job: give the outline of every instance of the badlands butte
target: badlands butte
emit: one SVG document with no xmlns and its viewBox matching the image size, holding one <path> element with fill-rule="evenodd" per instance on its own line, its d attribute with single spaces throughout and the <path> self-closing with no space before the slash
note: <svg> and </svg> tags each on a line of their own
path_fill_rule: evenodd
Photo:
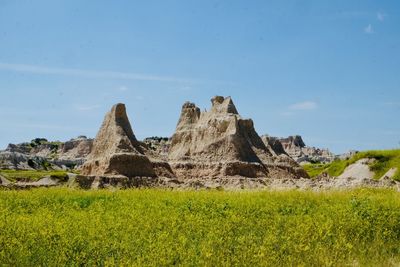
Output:
<svg viewBox="0 0 400 267">
<path fill-rule="evenodd" d="M 116 104 L 106 115 L 98 133 L 94 140 L 81 136 L 66 142 L 50 142 L 45 139 L 38 138 L 29 143 L 10 144 L 5 151 L 0 151 L 0 186 L 11 188 L 27 188 L 45 186 L 66 186 L 86 188 L 119 188 L 140 187 L 229 189 L 279 189 L 290 188 L 313 189 L 345 188 L 362 186 L 399 188 L 399 183 L 393 179 L 399 173 L 397 168 L 389 168 L 382 177 L 377 178 L 371 167 L 376 159 L 365 157 L 350 160 L 358 155 L 356 151 L 345 155 L 337 156 L 325 149 L 307 147 L 300 136 L 281 138 L 257 135 L 252 119 L 242 119 L 230 97 L 217 96 L 211 99 L 211 110 L 202 112 L 194 103 L 185 102 L 174 133 L 171 138 L 162 138 L 154 137 L 139 141 L 136 137 L 129 121 L 124 104 Z M 304 169 L 307 165 L 319 163 L 318 168 L 325 168 L 335 162 L 348 162 L 339 175 L 333 176 L 327 171 L 322 171 L 313 177 Z M 19 170 L 29 172 L 47 170 L 49 174 L 32 181 L 24 177 L 15 177 L 12 181 L 6 176 Z M 50 171 L 58 171 L 62 175 L 54 175 Z"/>
</svg>

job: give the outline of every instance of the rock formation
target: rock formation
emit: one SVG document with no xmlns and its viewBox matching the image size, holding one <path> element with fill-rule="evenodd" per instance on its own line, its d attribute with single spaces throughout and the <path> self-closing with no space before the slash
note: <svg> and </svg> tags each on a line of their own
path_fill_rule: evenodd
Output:
<svg viewBox="0 0 400 267">
<path fill-rule="evenodd" d="M 117 104 L 107 113 L 95 140 L 81 136 L 66 142 L 50 142 L 43 138 L 36 138 L 30 142 L 16 145 L 10 144 L 5 151 L 0 151 L 0 169 L 38 170 L 64 168 L 74 168 L 83 165 L 81 175 L 70 173 L 61 177 L 55 176 L 46 176 L 37 182 L 27 181 L 11 182 L 7 180 L 7 172 L 0 172 L 0 187 L 22 189 L 27 188 L 57 186 L 63 185 L 74 186 L 78 185 L 83 188 L 128 187 L 192 188 L 239 190 L 240 189 L 260 189 L 297 188 L 314 190 L 358 187 L 362 186 L 395 188 L 400 191 L 400 183 L 393 180 L 397 173 L 397 168 L 389 169 L 379 181 L 374 179 L 375 174 L 369 169 L 373 159 L 362 159 L 347 167 L 343 174 L 338 177 L 331 177 L 327 174 L 323 174 L 313 179 L 309 179 L 306 173 L 294 159 L 300 162 L 328 162 L 338 158 L 327 150 L 307 147 L 300 136 L 281 138 L 257 135 L 252 119 L 243 119 L 239 114 L 231 98 L 216 96 L 211 100 L 212 104 L 211 110 L 203 112 L 194 104 L 188 102 L 184 104 L 173 138 L 151 137 L 141 142 L 136 139 L 126 113 L 125 105 Z M 356 152 L 343 155 L 343 160 L 352 157 Z"/>
<path fill-rule="evenodd" d="M 36 169 L 40 170 L 47 169 L 70 169 L 79 168 L 84 162 L 91 149 L 93 143 L 93 139 L 89 139 L 84 136 L 81 136 L 64 143 L 57 141 L 51 142 L 43 138 L 36 138 L 29 143 L 13 144 L 9 144 L 5 151 L 0 151 L 0 169 L 7 169 L 30 170 Z"/>
<path fill-rule="evenodd" d="M 106 114 L 104 121 L 95 139 L 92 150 L 82 168 L 82 175 L 93 176 L 117 176 L 134 177 L 138 176 L 143 177 L 155 177 L 156 175 L 149 158 L 144 154 L 145 148 L 136 138 L 131 127 L 129 120 L 126 113 L 126 109 L 124 104 L 118 104 L 113 106 L 111 111 Z"/>
<path fill-rule="evenodd" d="M 297 135 L 293 136 L 290 136 L 286 138 L 281 138 L 280 141 L 285 148 L 292 147 L 298 147 L 302 148 L 307 146 L 306 145 L 303 140 L 301 136 Z"/>
<path fill-rule="evenodd" d="M 61 143 L 60 149 L 59 158 L 67 160 L 68 159 L 83 159 L 87 157 L 90 153 L 93 145 L 93 139 L 89 139 L 85 136 L 79 136 L 79 137 L 66 142 L 62 144 Z"/>
<path fill-rule="evenodd" d="M 268 135 L 261 136 L 261 137 L 264 143 L 267 147 L 271 153 L 277 156 L 282 155 L 288 155 L 285 150 L 282 144 L 279 139 L 279 138 L 267 136 Z"/>
<path fill-rule="evenodd" d="M 270 152 L 256 132 L 252 120 L 241 118 L 231 98 L 227 97 L 216 96 L 211 100 L 212 106 L 209 112 L 201 112 L 195 104 L 187 102 L 183 105 L 181 115 L 175 132 L 172 138 L 169 153 L 169 161 L 177 177 L 182 179 L 193 178 L 215 178 L 236 176 L 253 178 L 260 177 L 292 177 L 307 176 L 307 174 L 289 158 L 277 158 Z"/>
<path fill-rule="evenodd" d="M 316 162 L 321 163 L 329 163 L 338 158 L 327 149 L 321 149 L 313 147 L 307 147 L 303 140 L 301 136 L 295 135 L 297 136 L 290 136 L 286 138 L 280 138 L 267 136 L 263 136 L 262 138 L 265 144 L 275 151 L 275 153 L 279 155 L 284 154 L 288 155 L 297 162 L 301 164 L 312 163 Z"/>
<path fill-rule="evenodd" d="M 82 166 L 86 160 L 87 157 L 91 152 L 94 140 L 90 139 L 85 136 L 79 136 L 78 138 L 72 139 L 64 143 L 61 143 L 58 151 L 52 162 L 57 165 L 60 166 L 76 167 L 78 168 Z"/>
</svg>

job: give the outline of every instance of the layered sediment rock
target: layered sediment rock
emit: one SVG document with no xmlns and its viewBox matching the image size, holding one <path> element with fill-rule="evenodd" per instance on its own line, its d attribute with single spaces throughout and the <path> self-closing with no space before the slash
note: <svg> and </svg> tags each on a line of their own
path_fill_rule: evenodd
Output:
<svg viewBox="0 0 400 267">
<path fill-rule="evenodd" d="M 79 168 L 83 165 L 86 160 L 92 149 L 93 144 L 94 140 L 90 139 L 85 136 L 80 136 L 77 138 L 75 138 L 68 141 L 60 144 L 60 147 L 55 157 L 53 158 L 52 162 L 58 166 L 65 166 Z"/>
<path fill-rule="evenodd" d="M 45 161 L 45 159 L 44 158 L 36 157 L 30 157 L 25 154 L 18 152 L 4 151 L 0 152 L 0 169 L 22 170 L 26 170 L 43 169 L 42 165 Z"/>
<path fill-rule="evenodd" d="M 175 133 L 172 137 L 169 154 L 169 161 L 177 177 L 182 179 L 199 178 L 214 178 L 238 176 L 255 178 L 260 177 L 307 177 L 306 173 L 292 160 L 288 157 L 277 157 L 272 154 L 255 131 L 253 121 L 241 118 L 231 98 L 227 97 L 216 96 L 211 100 L 212 106 L 210 111 L 202 112 L 195 104 L 187 102 L 183 105 L 181 115 Z"/>
<path fill-rule="evenodd" d="M 8 169 L 29 170 L 38 169 L 36 170 L 51 169 L 71 169 L 78 168 L 83 164 L 91 150 L 93 139 L 89 139 L 84 136 L 81 136 L 64 143 L 57 141 L 51 142 L 43 138 L 37 138 L 28 143 L 29 142 L 18 144 L 9 144 L 5 151 L 0 151 L 0 169 Z"/>
<path fill-rule="evenodd" d="M 93 139 L 89 139 L 85 136 L 79 136 L 78 138 L 72 139 L 71 140 L 61 144 L 60 147 L 59 155 L 59 159 L 63 160 L 84 159 L 89 155 L 92 149 L 93 143 Z"/>
</svg>

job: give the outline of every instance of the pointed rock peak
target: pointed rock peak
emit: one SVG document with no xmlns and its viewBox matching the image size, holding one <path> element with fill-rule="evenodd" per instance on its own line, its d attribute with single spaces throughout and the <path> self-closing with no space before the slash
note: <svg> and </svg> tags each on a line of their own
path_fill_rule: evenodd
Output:
<svg viewBox="0 0 400 267">
<path fill-rule="evenodd" d="M 188 127 L 193 124 L 197 122 L 200 117 L 201 112 L 199 108 L 193 103 L 189 102 L 185 102 L 183 106 L 182 107 L 181 115 L 178 124 L 177 129 L 180 129 Z"/>
<path fill-rule="evenodd" d="M 303 140 L 301 136 L 298 135 L 294 137 L 294 143 L 298 146 L 303 147 L 307 146 L 306 145 Z"/>
<path fill-rule="evenodd" d="M 293 136 L 290 136 L 286 138 L 280 138 L 279 140 L 282 144 L 285 149 L 285 150 L 290 149 L 297 149 L 295 148 L 301 149 L 306 147 L 306 145 L 303 140 L 301 136 L 297 135 Z M 289 155 L 290 155 L 290 152 L 287 151 Z"/>
<path fill-rule="evenodd" d="M 302 148 L 306 146 L 306 145 L 303 140 L 301 136 L 300 135 L 296 135 L 294 136 L 290 136 L 285 140 L 286 142 L 291 144 L 297 147 L 298 147 Z"/>
<path fill-rule="evenodd" d="M 115 104 L 112 108 L 112 109 L 115 113 L 117 117 L 124 117 L 122 116 L 126 115 L 126 109 L 125 104 L 121 103 L 119 103 Z"/>
<path fill-rule="evenodd" d="M 197 108 L 195 104 L 196 103 L 193 103 L 188 101 L 184 103 L 182 107 L 182 110 L 192 109 L 196 109 Z"/>
<path fill-rule="evenodd" d="M 119 103 L 112 107 L 111 111 L 107 114 L 104 122 L 103 125 L 108 123 L 115 122 L 115 125 L 117 128 L 118 133 L 123 134 L 125 134 L 132 142 L 136 142 L 137 140 L 134 134 L 129 120 L 127 115 L 126 110 L 125 104 Z M 107 121 L 107 120 L 112 120 L 108 122 Z"/>
<path fill-rule="evenodd" d="M 112 107 L 111 111 L 107 113 L 105 117 L 101 127 L 96 137 L 93 145 L 92 156 L 96 157 L 100 156 L 105 153 L 109 154 L 123 152 L 133 152 L 143 154 L 141 147 L 140 147 L 131 127 L 131 125 L 126 112 L 126 108 L 124 104 L 117 104 Z"/>
<path fill-rule="evenodd" d="M 225 98 L 222 96 L 216 96 L 211 99 L 212 105 L 212 109 L 211 109 L 213 112 L 222 113 L 238 114 L 238 112 L 230 96 Z"/>
<path fill-rule="evenodd" d="M 225 99 L 223 96 L 214 96 L 211 100 L 213 106 L 215 106 L 223 103 Z"/>
<path fill-rule="evenodd" d="M 134 134 L 129 121 L 124 104 L 117 104 L 112 107 L 111 111 L 106 114 L 102 125 L 94 141 L 92 150 L 86 162 L 82 168 L 82 174 L 98 176 L 107 175 L 123 175 L 129 177 L 141 176 L 152 177 L 155 175 L 150 160 L 144 154 L 144 149 L 137 140 Z"/>
</svg>

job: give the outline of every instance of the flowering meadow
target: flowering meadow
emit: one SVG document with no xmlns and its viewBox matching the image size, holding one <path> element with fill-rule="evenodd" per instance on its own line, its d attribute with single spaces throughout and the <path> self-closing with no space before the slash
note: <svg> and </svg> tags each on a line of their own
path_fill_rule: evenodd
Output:
<svg viewBox="0 0 400 267">
<path fill-rule="evenodd" d="M 0 191 L 0 265 L 13 266 L 242 266 L 343 266 L 348 265 L 395 266 L 400 264 L 400 193 L 391 190 L 361 189 L 351 191 L 331 192 L 285 191 L 275 192 L 174 191 L 150 189 L 135 189 L 123 191 L 88 191 L 62 188 L 58 189 L 41 189 L 26 191 Z"/>
</svg>

